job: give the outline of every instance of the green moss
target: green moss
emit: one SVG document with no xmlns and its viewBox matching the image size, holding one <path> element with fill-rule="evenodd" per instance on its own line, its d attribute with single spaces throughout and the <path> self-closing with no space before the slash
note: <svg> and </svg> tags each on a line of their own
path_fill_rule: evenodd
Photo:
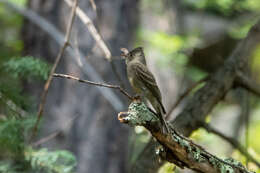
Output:
<svg viewBox="0 0 260 173">
<path fill-rule="evenodd" d="M 201 155 L 201 151 L 198 147 L 192 148 L 194 147 L 191 147 L 190 143 L 186 140 L 173 133 L 172 136 L 173 140 L 179 144 L 183 147 L 185 148 L 188 153 L 192 154 L 192 155 L 194 159 L 195 160 L 199 162 L 201 162 L 205 161 L 205 158 Z"/>
<path fill-rule="evenodd" d="M 241 162 L 238 161 L 232 158 L 228 158 L 224 159 L 224 161 L 232 164 L 233 165 L 235 165 L 239 167 L 244 168 L 244 167 Z"/>
<path fill-rule="evenodd" d="M 233 173 L 234 171 L 234 169 L 230 166 L 216 159 L 211 157 L 209 160 L 210 162 L 214 167 L 214 168 L 218 168 L 219 169 L 221 173 Z"/>
<path fill-rule="evenodd" d="M 221 165 L 220 163 L 220 169 L 221 173 L 233 173 L 234 171 L 234 169 L 230 166 L 222 163 Z"/>
<path fill-rule="evenodd" d="M 209 162 L 213 165 L 214 168 L 218 168 L 218 161 L 214 158 L 210 157 L 212 158 L 209 158 Z"/>
<path fill-rule="evenodd" d="M 152 113 L 150 111 L 146 105 L 142 102 L 141 103 L 133 102 L 132 102 L 129 107 L 128 114 L 129 112 L 129 114 L 126 119 L 129 123 L 130 124 L 134 126 L 139 125 L 144 125 L 148 122 L 152 122 L 159 121 L 159 119 Z"/>
<path fill-rule="evenodd" d="M 192 151 L 193 157 L 196 161 L 201 162 L 205 161 L 205 159 L 201 154 L 201 150 L 197 147 L 195 147 L 195 151 Z"/>
</svg>

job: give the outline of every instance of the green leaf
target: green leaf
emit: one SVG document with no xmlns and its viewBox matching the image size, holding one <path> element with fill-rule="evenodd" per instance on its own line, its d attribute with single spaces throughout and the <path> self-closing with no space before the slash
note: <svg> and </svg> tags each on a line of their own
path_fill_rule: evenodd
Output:
<svg viewBox="0 0 260 173">
<path fill-rule="evenodd" d="M 49 70 L 50 72 L 50 67 L 47 63 L 42 60 L 38 59 L 29 56 L 27 57 L 13 58 L 8 61 L 4 63 L 3 67 L 4 67 L 6 72 L 8 72 L 15 78 L 28 78 L 26 79 L 34 78 L 46 80 L 48 78 Z"/>
<path fill-rule="evenodd" d="M 29 162 L 30 162 L 33 169 L 33 170 L 37 171 L 39 170 L 43 170 L 49 173 L 73 173 L 75 170 L 76 164 L 76 160 L 74 155 L 68 151 L 64 150 L 52 151 L 48 151 L 48 149 L 44 148 L 37 150 L 35 150 L 31 148 L 27 148 L 25 152 L 25 159 Z"/>
</svg>

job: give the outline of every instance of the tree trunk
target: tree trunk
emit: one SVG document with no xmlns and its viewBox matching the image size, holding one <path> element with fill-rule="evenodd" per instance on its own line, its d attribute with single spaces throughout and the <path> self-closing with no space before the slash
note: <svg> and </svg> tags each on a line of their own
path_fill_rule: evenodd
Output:
<svg viewBox="0 0 260 173">
<path fill-rule="evenodd" d="M 63 148 L 72 150 L 77 157 L 79 173 L 93 172 L 98 173 L 118 173 L 127 172 L 127 158 L 129 127 L 120 124 L 117 119 L 117 113 L 111 105 L 112 103 L 105 99 L 100 93 L 95 86 L 88 86 L 72 81 L 60 79 L 54 79 L 51 85 L 44 110 L 44 114 L 41 129 L 41 136 L 44 136 L 58 129 L 63 129 L 62 134 L 43 145 L 50 148 L 59 149 Z M 131 44 L 135 29 L 137 25 L 138 12 L 137 7 L 137 0 L 96 0 L 97 13 L 92 9 L 89 1 L 80 1 L 79 5 L 87 14 L 91 18 L 103 37 L 113 55 L 119 55 L 119 51 L 120 47 L 127 47 Z M 108 83 L 119 84 L 115 74 L 113 72 L 110 64 L 105 60 L 95 42 L 85 26 L 78 18 L 73 25 L 72 43 L 77 39 L 80 50 L 88 56 L 87 60 Z M 60 47 L 45 33 L 31 23 L 26 21 L 24 26 L 23 33 L 26 54 L 44 58 L 53 63 Z M 64 32 L 68 21 L 68 17 L 71 9 L 62 1 L 30 0 L 28 6 Z M 73 63 L 72 57 L 64 56 L 58 66 L 56 72 L 72 74 L 79 77 L 84 78 L 81 69 Z M 41 84 L 25 85 L 26 90 L 34 94 L 38 99 L 43 88 Z M 125 79 L 125 69 L 124 62 L 120 60 L 113 61 L 121 77 Z M 127 109 L 127 100 L 120 93 L 115 91 L 122 101 Z M 40 101 L 36 99 L 36 104 Z"/>
</svg>

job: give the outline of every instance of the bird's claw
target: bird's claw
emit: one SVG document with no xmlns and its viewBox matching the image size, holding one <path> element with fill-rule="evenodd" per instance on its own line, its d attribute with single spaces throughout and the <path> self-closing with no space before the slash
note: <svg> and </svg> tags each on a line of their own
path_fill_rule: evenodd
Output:
<svg viewBox="0 0 260 173">
<path fill-rule="evenodd" d="M 134 99 L 141 99 L 141 96 L 139 94 L 135 94 L 137 95 L 134 95 Z"/>
</svg>

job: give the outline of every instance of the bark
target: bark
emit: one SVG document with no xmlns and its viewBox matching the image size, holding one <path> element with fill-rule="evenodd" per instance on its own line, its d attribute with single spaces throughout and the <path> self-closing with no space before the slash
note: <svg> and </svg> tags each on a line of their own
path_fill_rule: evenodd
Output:
<svg viewBox="0 0 260 173">
<path fill-rule="evenodd" d="M 93 172 L 97 173 L 102 172 L 110 172 L 117 173 L 126 172 L 129 127 L 122 126 L 116 119 L 117 112 L 112 108 L 111 103 L 102 96 L 96 87 L 81 85 L 72 81 L 60 80 L 55 79 L 51 85 L 47 98 L 42 125 L 42 135 L 45 135 L 65 126 L 72 118 L 77 117 L 73 122 L 71 127 L 68 127 L 55 139 L 44 145 L 51 148 L 66 148 L 71 150 L 76 154 L 78 162 L 78 172 Z M 137 17 L 138 13 L 137 6 L 137 1 L 129 0 L 119 1 L 121 0 L 96 0 L 97 10 L 97 14 L 93 10 L 89 1 L 80 1 L 79 5 L 91 18 L 98 28 L 101 34 L 111 50 L 113 55 L 119 55 L 119 47 L 127 47 L 131 44 L 135 29 L 137 25 Z M 79 48 L 87 55 L 92 55 L 87 59 L 100 74 L 104 80 L 115 84 L 119 83 L 115 76 L 109 63 L 102 57 L 101 50 L 95 47 L 95 42 L 85 26 L 81 23 L 80 19 L 75 21 L 73 31 L 73 37 L 78 39 Z M 59 47 L 47 34 L 33 24 L 27 21 L 24 26 L 23 35 L 25 43 L 25 54 L 41 57 L 52 63 L 57 54 Z M 61 1 L 30 0 L 28 6 L 55 25 L 61 30 L 64 31 L 69 13 L 69 8 Z M 75 65 L 71 59 L 63 57 L 56 72 L 68 73 L 72 73 L 78 76 L 83 76 L 82 71 Z M 38 99 L 43 85 L 41 84 L 29 85 L 25 84 L 26 90 L 32 92 Z M 124 62 L 119 60 L 113 60 L 116 68 L 121 76 L 125 76 Z M 126 100 L 118 91 L 117 94 L 125 104 Z"/>
</svg>

